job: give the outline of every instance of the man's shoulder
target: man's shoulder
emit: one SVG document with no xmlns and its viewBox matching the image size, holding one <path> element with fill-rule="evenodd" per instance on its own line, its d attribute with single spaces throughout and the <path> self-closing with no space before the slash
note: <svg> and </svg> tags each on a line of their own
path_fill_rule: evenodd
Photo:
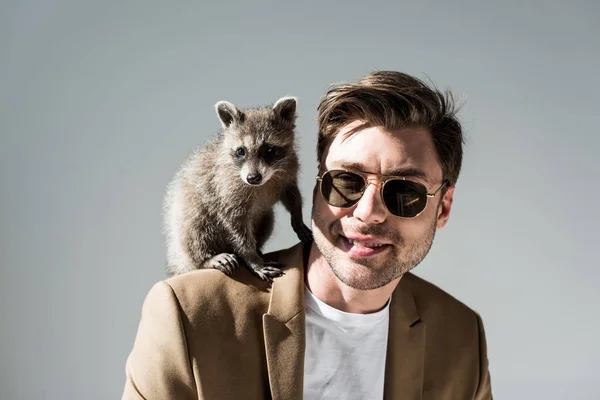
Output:
<svg viewBox="0 0 600 400">
<path fill-rule="evenodd" d="M 181 311 L 188 319 L 193 320 L 205 318 L 217 318 L 224 314 L 247 314 L 253 311 L 260 313 L 264 312 L 268 307 L 269 297 L 268 285 L 255 278 L 244 267 L 240 267 L 231 277 L 226 275 L 220 271 L 211 269 L 198 270 L 170 277 L 160 282 L 163 286 L 167 285 L 173 293 L 173 297 Z"/>
<path fill-rule="evenodd" d="M 172 276 L 157 283 L 154 287 L 162 287 L 162 289 L 155 288 L 154 291 L 171 292 L 170 294 L 181 310 L 187 317 L 192 319 L 211 315 L 215 316 L 225 312 L 233 314 L 243 314 L 254 313 L 261 315 L 267 311 L 270 299 L 271 285 L 259 278 L 244 266 L 240 265 L 230 277 L 219 270 L 211 269 L 201 269 L 178 275 Z M 274 260 L 283 259 L 292 249 L 283 249 L 263 255 L 265 259 Z"/>
<path fill-rule="evenodd" d="M 410 287 L 417 310 L 422 320 L 426 322 L 451 322 L 453 325 L 461 321 L 465 321 L 474 322 L 479 316 L 478 312 L 450 293 L 431 282 L 414 274 L 409 272 L 402 278 Z"/>
<path fill-rule="evenodd" d="M 411 294 L 416 310 L 417 318 L 423 325 L 426 332 L 426 344 L 428 356 L 425 361 L 429 366 L 432 376 L 447 377 L 447 381 L 474 392 L 469 393 L 468 397 L 485 398 L 491 398 L 490 380 L 487 356 L 487 343 L 482 319 L 477 311 L 436 285 L 420 277 L 409 273 L 403 277 L 405 291 Z M 432 393 L 438 389 L 431 388 Z"/>
</svg>

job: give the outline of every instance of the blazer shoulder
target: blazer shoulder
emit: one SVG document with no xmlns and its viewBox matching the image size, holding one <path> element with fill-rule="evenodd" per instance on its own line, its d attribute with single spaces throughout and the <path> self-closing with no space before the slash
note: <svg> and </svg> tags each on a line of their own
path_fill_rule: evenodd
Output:
<svg viewBox="0 0 600 400">
<path fill-rule="evenodd" d="M 259 278 L 244 266 L 240 265 L 230 277 L 215 269 L 201 269 L 170 277 L 164 280 L 172 289 L 184 312 L 188 314 L 197 310 L 214 307 L 218 308 L 231 307 L 242 311 L 257 308 L 266 312 L 270 298 L 271 284 Z M 297 261 L 294 257 L 298 251 L 300 245 L 296 245 L 289 248 L 271 252 L 263 255 L 264 259 L 282 262 L 286 268 L 294 265 Z"/>
<path fill-rule="evenodd" d="M 421 318 L 431 320 L 446 320 L 461 321 L 459 320 L 474 322 L 479 319 L 479 315 L 477 311 L 436 285 L 414 274 L 409 272 L 401 279 L 406 279 L 411 291 Z"/>
<path fill-rule="evenodd" d="M 170 286 L 181 311 L 191 323 L 200 321 L 215 318 L 220 319 L 224 314 L 233 317 L 240 316 L 261 315 L 267 311 L 270 298 L 269 286 L 267 282 L 262 281 L 241 265 L 230 277 L 218 270 L 208 269 L 198 270 L 170 277 L 162 281 L 166 285 Z"/>
<path fill-rule="evenodd" d="M 466 382 L 471 379 L 471 386 L 475 394 L 471 397 L 478 400 L 491 399 L 491 383 L 487 353 L 487 344 L 486 335 L 482 319 L 478 312 L 442 289 L 428 281 L 413 274 L 409 273 L 405 277 L 415 303 L 420 320 L 424 322 L 427 327 L 427 345 L 431 354 L 438 355 L 432 359 L 438 369 L 457 377 L 450 380 Z"/>
</svg>

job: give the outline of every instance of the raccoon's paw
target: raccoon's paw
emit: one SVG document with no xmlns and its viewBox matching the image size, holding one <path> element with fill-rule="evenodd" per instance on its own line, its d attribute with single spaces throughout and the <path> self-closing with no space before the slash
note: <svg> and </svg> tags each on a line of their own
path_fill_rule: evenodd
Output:
<svg viewBox="0 0 600 400">
<path fill-rule="evenodd" d="M 312 242 L 313 238 L 311 230 L 302 222 L 298 223 L 292 223 L 292 227 L 301 241 L 305 243 L 309 243 Z"/>
<path fill-rule="evenodd" d="M 255 264 L 251 266 L 252 270 L 263 280 L 271 282 L 275 278 L 282 276 L 284 273 L 282 270 L 283 266 L 282 264 L 274 261 L 264 261 L 263 265 Z"/>
<path fill-rule="evenodd" d="M 219 270 L 229 276 L 231 276 L 233 272 L 238 266 L 238 260 L 234 254 L 225 253 L 221 253 L 207 260 L 204 264 L 204 268 L 211 268 Z"/>
</svg>

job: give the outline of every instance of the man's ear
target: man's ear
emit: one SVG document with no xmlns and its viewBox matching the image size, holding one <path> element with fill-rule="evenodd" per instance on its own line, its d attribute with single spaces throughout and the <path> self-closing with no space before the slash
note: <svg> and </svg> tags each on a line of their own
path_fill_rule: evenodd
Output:
<svg viewBox="0 0 600 400">
<path fill-rule="evenodd" d="M 455 186 L 448 186 L 442 199 L 438 207 L 437 214 L 437 221 L 436 226 L 438 230 L 443 228 L 447 224 L 450 214 L 453 201 L 453 197 Z"/>
</svg>

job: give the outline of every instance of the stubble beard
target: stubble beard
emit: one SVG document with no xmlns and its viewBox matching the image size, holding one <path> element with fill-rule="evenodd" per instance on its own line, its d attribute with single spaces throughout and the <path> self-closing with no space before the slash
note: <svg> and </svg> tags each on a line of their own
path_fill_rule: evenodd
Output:
<svg viewBox="0 0 600 400">
<path fill-rule="evenodd" d="M 384 227 L 376 225 L 362 228 L 358 230 L 350 230 L 366 235 L 371 235 L 389 240 L 396 244 L 387 250 L 385 255 L 371 259 L 351 260 L 344 256 L 341 250 L 322 233 L 328 231 L 332 241 L 337 239 L 342 232 L 340 220 L 335 221 L 329 228 L 313 210 L 312 215 L 314 242 L 335 276 L 346 285 L 357 290 L 372 290 L 384 286 L 413 269 L 426 257 L 432 245 L 436 231 L 436 220 L 432 221 L 431 225 L 421 237 L 408 247 L 404 244 L 404 240 L 398 233 Z"/>
</svg>

